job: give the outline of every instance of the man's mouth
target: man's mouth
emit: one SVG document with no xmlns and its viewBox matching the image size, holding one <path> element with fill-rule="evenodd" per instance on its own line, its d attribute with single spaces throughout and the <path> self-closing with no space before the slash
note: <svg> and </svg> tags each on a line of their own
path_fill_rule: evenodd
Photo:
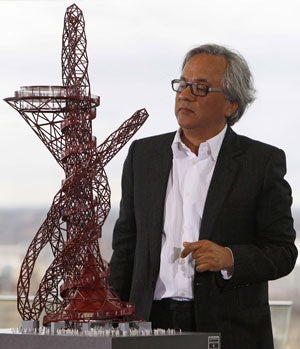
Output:
<svg viewBox="0 0 300 349">
<path fill-rule="evenodd" d="M 178 110 L 178 112 L 193 112 L 193 110 L 189 108 L 185 107 L 179 107 Z"/>
</svg>

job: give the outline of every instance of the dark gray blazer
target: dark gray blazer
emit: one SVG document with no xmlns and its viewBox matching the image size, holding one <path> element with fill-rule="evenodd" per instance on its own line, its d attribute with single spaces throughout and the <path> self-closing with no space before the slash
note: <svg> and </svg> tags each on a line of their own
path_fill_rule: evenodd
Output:
<svg viewBox="0 0 300 349">
<path fill-rule="evenodd" d="M 284 152 L 278 148 L 238 135 L 228 127 L 217 161 L 205 204 L 199 239 L 208 239 L 221 245 L 230 247 L 233 252 L 235 264 L 233 277 L 229 280 L 224 280 L 219 272 L 195 272 L 194 286 L 195 315 L 198 332 L 222 332 L 222 349 L 248 348 L 273 349 L 273 344 L 268 295 L 268 280 L 276 279 L 288 274 L 293 269 L 297 256 L 297 250 L 294 244 L 295 234 L 290 208 L 292 201 L 290 187 L 284 179 L 286 168 Z M 139 140 L 132 143 L 124 165 L 122 180 L 122 197 L 120 207 L 120 214 L 115 226 L 113 237 L 113 255 L 110 263 L 112 284 L 121 299 L 135 303 L 137 316 L 148 319 L 152 303 L 154 290 L 159 271 L 165 195 L 172 161 L 171 146 L 175 132 Z"/>
</svg>

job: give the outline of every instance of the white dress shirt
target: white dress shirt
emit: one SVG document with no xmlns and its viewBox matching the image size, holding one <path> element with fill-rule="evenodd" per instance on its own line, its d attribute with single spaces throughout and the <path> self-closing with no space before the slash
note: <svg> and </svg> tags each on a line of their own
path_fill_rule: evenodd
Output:
<svg viewBox="0 0 300 349">
<path fill-rule="evenodd" d="M 227 127 L 227 125 L 219 134 L 203 143 L 201 143 L 198 152 L 197 156 L 181 141 L 179 129 L 176 133 L 172 144 L 173 162 L 169 177 L 166 194 L 164 214 L 164 223 L 162 239 L 162 244 L 160 270 L 154 295 L 154 300 L 159 300 L 163 298 L 171 298 L 180 300 L 193 299 L 194 262 L 190 254 L 184 259 L 180 257 L 184 241 L 191 242 L 199 240 L 199 235 L 203 211 L 207 193 L 220 149 Z"/>
</svg>

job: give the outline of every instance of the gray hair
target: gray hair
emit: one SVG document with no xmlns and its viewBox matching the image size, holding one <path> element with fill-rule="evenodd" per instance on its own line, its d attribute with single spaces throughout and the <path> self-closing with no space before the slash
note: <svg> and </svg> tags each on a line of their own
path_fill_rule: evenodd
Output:
<svg viewBox="0 0 300 349">
<path fill-rule="evenodd" d="M 253 86 L 253 78 L 247 63 L 245 59 L 237 52 L 228 49 L 228 48 L 214 44 L 207 44 L 191 49 L 185 56 L 182 67 L 183 69 L 188 60 L 192 57 L 199 54 L 206 54 L 224 57 L 227 63 L 227 67 L 221 83 L 224 95 L 227 99 L 238 104 L 237 110 L 229 117 L 227 121 L 229 125 L 233 125 L 240 119 L 248 105 L 254 101 L 255 97 L 255 90 Z"/>
</svg>

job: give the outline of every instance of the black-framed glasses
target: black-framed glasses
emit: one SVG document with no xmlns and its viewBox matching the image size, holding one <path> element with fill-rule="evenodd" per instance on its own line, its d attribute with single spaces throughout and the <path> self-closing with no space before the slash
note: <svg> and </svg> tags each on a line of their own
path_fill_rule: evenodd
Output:
<svg viewBox="0 0 300 349">
<path fill-rule="evenodd" d="M 210 92 L 222 92 L 222 88 L 217 88 L 209 87 L 206 85 L 202 83 L 196 82 L 188 82 L 184 80 L 180 79 L 174 79 L 171 81 L 172 89 L 176 92 L 183 92 L 186 88 L 188 85 L 190 88 L 190 90 L 193 95 L 198 96 L 205 96 Z"/>
</svg>

